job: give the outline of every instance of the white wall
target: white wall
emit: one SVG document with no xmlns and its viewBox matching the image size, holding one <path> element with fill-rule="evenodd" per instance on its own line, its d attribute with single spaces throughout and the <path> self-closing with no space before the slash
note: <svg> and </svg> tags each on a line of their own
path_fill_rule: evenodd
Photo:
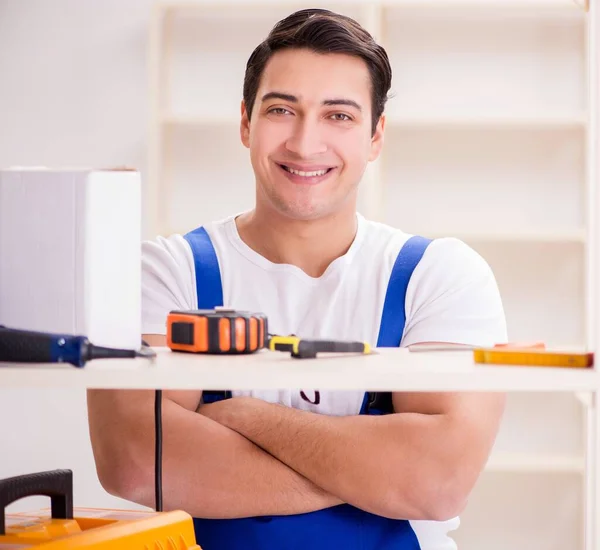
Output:
<svg viewBox="0 0 600 550">
<path fill-rule="evenodd" d="M 130 164 L 143 169 L 145 158 L 145 130 L 147 119 L 146 47 L 150 0 L 101 0 L 3 0 L 0 4 L 0 71 L 2 82 L 0 89 L 0 165 L 25 164 L 69 164 L 103 166 L 117 164 Z"/>
<path fill-rule="evenodd" d="M 85 165 L 90 166 L 131 165 L 145 171 L 147 108 L 146 53 L 147 31 L 151 4 L 149 0 L 1 0 L 0 6 L 0 166 L 19 165 Z M 122 504 L 104 492 L 97 481 L 88 435 L 84 393 L 70 391 L 0 390 L 0 478 L 47 469 L 71 468 L 74 472 L 76 506 L 109 506 Z M 25 499 L 12 509 L 34 508 L 47 505 L 46 499 Z"/>
</svg>

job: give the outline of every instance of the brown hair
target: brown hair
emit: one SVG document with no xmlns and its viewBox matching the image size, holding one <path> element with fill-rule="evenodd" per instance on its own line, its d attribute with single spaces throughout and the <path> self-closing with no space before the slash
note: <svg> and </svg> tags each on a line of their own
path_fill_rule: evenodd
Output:
<svg viewBox="0 0 600 550">
<path fill-rule="evenodd" d="M 372 133 L 374 133 L 378 122 L 384 110 L 391 84 L 392 73 L 387 54 L 383 47 L 377 44 L 371 35 L 358 23 L 352 18 L 323 9 L 305 9 L 293 13 L 276 24 L 263 42 L 258 45 L 251 55 L 247 63 L 243 88 L 243 96 L 249 119 L 250 119 L 261 77 L 267 63 L 272 55 L 277 51 L 290 48 L 307 49 L 321 54 L 334 53 L 349 54 L 363 59 L 366 63 L 371 77 L 372 121 Z"/>
</svg>

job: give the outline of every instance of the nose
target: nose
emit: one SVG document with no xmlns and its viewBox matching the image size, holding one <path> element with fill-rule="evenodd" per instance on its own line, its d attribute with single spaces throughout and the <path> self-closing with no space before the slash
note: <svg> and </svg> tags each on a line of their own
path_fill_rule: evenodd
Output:
<svg viewBox="0 0 600 550">
<path fill-rule="evenodd" d="M 298 117 L 293 127 L 292 133 L 286 142 L 286 148 L 291 152 L 301 158 L 310 158 L 323 153 L 327 151 L 327 146 L 324 139 L 323 130 L 320 126 L 319 121 L 308 117 Z"/>
</svg>

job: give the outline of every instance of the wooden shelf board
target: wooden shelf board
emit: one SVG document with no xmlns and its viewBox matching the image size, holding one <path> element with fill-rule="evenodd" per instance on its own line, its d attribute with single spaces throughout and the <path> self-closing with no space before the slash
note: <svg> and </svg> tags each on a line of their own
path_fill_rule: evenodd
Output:
<svg viewBox="0 0 600 550">
<path fill-rule="evenodd" d="M 167 348 L 157 348 L 158 355 L 154 363 L 144 359 L 95 360 L 80 369 L 68 365 L 2 364 L 0 371 L 0 386 L 5 387 L 66 387 L 120 389 L 192 389 L 205 388 L 239 390 L 315 387 L 324 390 L 384 391 L 557 391 L 562 392 L 597 391 L 600 386 L 600 372 L 591 368 L 565 368 L 479 365 L 474 363 L 472 351 L 425 352 L 415 353 L 403 348 L 377 348 L 376 353 L 371 355 L 325 354 L 315 359 L 301 361 L 291 358 L 289 353 L 264 351 L 245 356 L 186 354 L 172 352 Z"/>
<path fill-rule="evenodd" d="M 588 10 L 589 0 L 382 0 L 377 3 L 385 8 L 407 8 L 432 9 L 448 7 L 458 9 L 535 9 L 548 11 L 553 10 Z M 183 10 L 201 11 L 230 8 L 232 5 L 241 8 L 268 8 L 274 5 L 295 7 L 304 5 L 297 0 L 264 0 L 250 3 L 239 0 L 223 4 L 217 0 L 203 1 L 185 1 L 177 0 L 171 1 L 167 0 L 159 3 L 159 9 L 174 11 Z M 326 7 L 345 7 L 362 6 L 367 2 L 328 2 Z"/>
<path fill-rule="evenodd" d="M 585 461 L 583 457 L 567 455 L 557 455 L 526 453 L 499 453 L 492 454 L 484 470 L 490 472 L 523 473 L 585 473 Z"/>
<path fill-rule="evenodd" d="M 560 115 L 528 114 L 509 114 L 503 115 L 491 114 L 471 115 L 466 113 L 457 115 L 443 113 L 415 114 L 405 115 L 393 113 L 388 113 L 386 119 L 387 128 L 442 128 L 455 127 L 524 128 L 584 128 L 587 124 L 587 118 L 585 113 L 575 113 Z M 211 126 L 222 125 L 227 126 L 240 124 L 240 116 L 211 114 L 204 115 L 188 114 L 168 114 L 164 114 L 160 119 L 163 125 L 174 126 Z"/>
<path fill-rule="evenodd" d="M 412 233 L 422 234 L 431 238 L 450 237 L 455 237 L 465 241 L 477 242 L 538 243 L 585 243 L 586 239 L 586 233 L 585 229 L 572 229 L 574 230 L 554 231 L 533 231 L 525 230 L 521 231 L 493 232 L 477 232 L 444 230 L 431 232 L 425 231 L 420 232 L 410 231 Z"/>
</svg>

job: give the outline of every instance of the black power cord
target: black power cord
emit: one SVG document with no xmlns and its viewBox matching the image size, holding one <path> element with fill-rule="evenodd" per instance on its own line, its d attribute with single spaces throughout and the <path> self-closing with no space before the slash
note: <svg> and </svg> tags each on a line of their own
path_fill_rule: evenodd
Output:
<svg viewBox="0 0 600 550">
<path fill-rule="evenodd" d="M 154 409 L 155 417 L 155 491 L 156 511 L 160 513 L 163 509 L 162 496 L 162 390 L 155 390 L 155 397 Z"/>
</svg>

